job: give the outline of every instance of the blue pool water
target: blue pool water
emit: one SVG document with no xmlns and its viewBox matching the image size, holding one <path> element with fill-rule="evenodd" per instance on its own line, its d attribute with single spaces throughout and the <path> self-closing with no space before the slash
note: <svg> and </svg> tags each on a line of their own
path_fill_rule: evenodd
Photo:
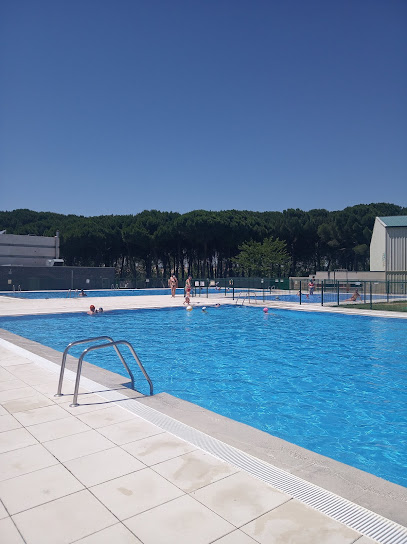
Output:
<svg viewBox="0 0 407 544">
<path fill-rule="evenodd" d="M 275 310 L 265 315 L 260 308 L 227 305 L 217 308 L 209 307 L 206 313 L 197 308 L 187 313 L 184 308 L 108 312 L 94 317 L 77 314 L 0 318 L 0 327 L 62 351 L 70 341 L 107 334 L 116 339 L 124 338 L 132 343 L 152 380 L 156 393 L 164 391 L 309 449 L 407 487 L 407 346 L 406 342 L 407 320 Z M 90 353 L 86 360 L 124 375 L 123 367 L 113 350 Z M 148 386 L 140 372 L 135 368 L 136 388 L 148 394 Z M 128 364 L 133 359 L 124 351 Z M 76 350 L 77 357 L 83 347 Z"/>
<path fill-rule="evenodd" d="M 170 289 L 164 288 L 157 289 L 116 289 L 94 290 L 85 290 L 87 297 L 145 296 L 148 295 L 170 295 Z M 67 298 L 68 294 L 68 290 L 62 290 L 58 291 L 32 291 L 0 292 L 0 296 L 9 296 L 28 299 L 38 299 Z M 282 294 L 276 295 L 274 292 L 257 290 L 250 292 L 250 299 L 258 301 L 268 301 L 293 302 L 298 303 L 300 298 L 297 294 Z M 193 295 L 205 298 L 207 294 L 222 297 L 226 297 L 231 301 L 233 292 L 229 287 L 225 293 L 225 289 L 220 289 L 202 287 L 193 290 Z M 316 293 L 309 296 L 304 292 L 301 297 L 301 304 L 307 304 L 314 303 L 321 304 L 321 293 Z M 239 288 L 234 290 L 235 303 L 239 304 L 244 303 L 248 297 L 246 289 Z M 331 303 L 336 304 L 338 300 L 337 293 L 324 293 L 324 303 L 329 304 Z M 340 302 L 346 301 L 351 295 L 351 293 L 340 293 Z M 371 296 L 373 301 L 378 301 L 385 300 L 386 295 L 375 295 Z M 179 288 L 176 295 L 183 296 L 184 292 L 183 288 Z M 366 296 L 363 300 L 358 301 L 370 303 L 370 297 Z M 401 298 L 405 299 L 405 295 L 399 295 L 392 298 Z M 72 292 L 69 296 L 77 296 L 77 292 Z"/>
<path fill-rule="evenodd" d="M 101 297 L 124 296 L 134 296 L 157 295 L 170 295 L 170 289 L 162 288 L 160 289 L 117 289 L 95 290 L 85 290 L 87 297 Z M 61 290 L 59 291 L 30 291 L 0 292 L 1 295 L 30 299 L 68 298 L 68 290 Z M 72 291 L 69 295 L 71 297 L 77 296 L 76 292 Z M 182 294 L 184 290 L 178 290 L 176 294 Z"/>
</svg>

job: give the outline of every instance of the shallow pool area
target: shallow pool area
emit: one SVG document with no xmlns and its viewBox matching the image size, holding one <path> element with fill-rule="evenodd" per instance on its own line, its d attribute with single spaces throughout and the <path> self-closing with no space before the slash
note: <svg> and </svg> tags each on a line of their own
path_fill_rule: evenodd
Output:
<svg viewBox="0 0 407 544">
<path fill-rule="evenodd" d="M 0 292 L 0 296 L 16 297 L 26 299 L 43 299 L 66 298 L 86 298 L 81 296 L 80 295 L 80 290 L 56 290 L 52 291 L 6 291 Z M 158 295 L 170 295 L 170 289 L 161 288 L 159 289 L 115 289 L 93 290 L 85 290 L 86 296 L 90 298 L 99 297 L 135 296 Z M 178 290 L 179 295 L 183 290 Z"/>
<path fill-rule="evenodd" d="M 107 312 L 94 318 L 83 314 L 73 314 L 0 318 L 0 327 L 62 351 L 70 341 L 106 334 L 131 341 L 154 384 L 155 392 L 166 392 L 304 447 L 407 487 L 405 458 L 407 434 L 406 391 L 407 363 L 407 349 L 404 341 L 407 324 L 404 320 L 277 310 L 264 314 L 261 308 L 231 305 L 218 308 L 208 307 L 206 312 L 196 308 L 191 313 L 182 308 Z M 88 361 L 125 375 L 123 368 L 113 352 L 87 356 Z M 137 388 L 146 393 L 148 389 L 142 376 L 135 372 Z M 132 360 L 123 349 L 128 364 Z"/>
</svg>

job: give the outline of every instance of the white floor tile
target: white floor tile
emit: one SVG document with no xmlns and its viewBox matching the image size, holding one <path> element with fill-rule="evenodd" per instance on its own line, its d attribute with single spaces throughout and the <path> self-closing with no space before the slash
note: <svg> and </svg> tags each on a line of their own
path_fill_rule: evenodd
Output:
<svg viewBox="0 0 407 544">
<path fill-rule="evenodd" d="M 93 486 L 142 469 L 146 468 L 145 465 L 119 447 L 106 450 L 65 462 L 65 466 L 87 487 Z"/>
<path fill-rule="evenodd" d="M 9 430 L 16 429 L 21 427 L 21 425 L 13 415 L 9 415 L 8 414 L 4 415 L 0 415 L 0 432 L 8 431 Z"/>
<path fill-rule="evenodd" d="M 122 521 L 127 518 L 183 495 L 183 492 L 150 469 L 146 468 L 137 472 L 109 481 L 91 488 L 92 493 L 115 515 Z"/>
<path fill-rule="evenodd" d="M 160 428 L 138 417 L 134 417 L 133 419 L 104 427 L 98 429 L 98 431 L 110 440 L 119 445 L 125 444 L 165 432 Z"/>
<path fill-rule="evenodd" d="M 243 472 L 240 472 L 193 492 L 192 496 L 225 519 L 231 523 L 238 527 L 256 518 L 290 499 L 288 495 L 276 490 L 269 485 L 258 480 Z"/>
<path fill-rule="evenodd" d="M 253 538 L 261 544 L 270 544 L 270 542 L 292 542 L 295 536 L 295 544 L 313 544 L 317 543 L 332 544 L 352 544 L 360 535 L 342 524 L 307 506 L 295 500 L 292 500 L 278 507 L 241 528 L 241 530 Z"/>
<path fill-rule="evenodd" d="M 92 430 L 74 435 L 73 438 L 70 436 L 46 442 L 44 445 L 59 461 L 64 462 L 100 451 L 114 447 L 115 445 L 96 431 Z"/>
<path fill-rule="evenodd" d="M 9 381 L 16 378 L 15 377 L 15 376 L 5 369 L 0 367 L 0 382 L 4 382 Z"/>
<path fill-rule="evenodd" d="M 4 519 L 0 520 L 0 529 L 1 541 L 5 544 L 25 544 L 24 541 L 16 527 L 12 519 L 9 517 Z"/>
<path fill-rule="evenodd" d="M 102 410 L 112 405 L 107 402 L 99 396 L 94 394 L 90 394 L 88 395 L 83 395 L 82 397 L 78 397 L 78 402 L 79 406 L 73 407 L 69 406 L 72 404 L 72 399 L 68 400 L 65 402 L 57 403 L 68 412 L 75 416 L 78 416 L 90 412 L 97 410 Z"/>
<path fill-rule="evenodd" d="M 25 398 L 20 398 L 6 402 L 2 402 L 2 404 L 7 411 L 11 413 L 23 412 L 29 410 L 33 410 L 41 407 L 53 405 L 52 401 L 46 397 L 36 392 L 35 395 L 28 396 Z M 20 391 L 20 389 L 17 389 L 13 391 Z"/>
<path fill-rule="evenodd" d="M 184 496 L 125 520 L 124 524 L 145 544 L 208 544 L 236 529 L 232 525 L 189 496 Z"/>
<path fill-rule="evenodd" d="M 0 481 L 18 476 L 53 465 L 58 464 L 57 459 L 46 450 L 42 445 L 38 444 L 39 445 L 30 446 L 17 450 L 11 451 L 6 453 L 0 454 Z"/>
<path fill-rule="evenodd" d="M 32 362 L 27 359 L 23 357 L 16 355 L 10 355 L 10 356 L 2 358 L 0 364 L 3 368 L 5 368 L 17 365 L 24 365 L 29 364 Z"/>
<path fill-rule="evenodd" d="M 117 519 L 88 491 L 84 490 L 39 506 L 15 515 L 13 519 L 26 541 L 30 544 L 64 544 L 72 542 L 117 523 Z"/>
<path fill-rule="evenodd" d="M 184 454 L 197 449 L 196 447 L 167 433 L 162 433 L 142 440 L 140 440 L 121 446 L 127 451 L 139 459 L 148 466 L 153 465 Z"/>
<path fill-rule="evenodd" d="M 11 515 L 84 489 L 83 485 L 62 465 L 53 466 L 14 478 L 0 482 L 0 497 Z"/>
<path fill-rule="evenodd" d="M 233 474 L 239 470 L 211 455 L 198 450 L 192 452 L 153 466 L 155 471 L 176 485 L 184 491 L 189 493 Z"/>
<path fill-rule="evenodd" d="M 123 524 L 119 523 L 85 538 L 78 541 L 74 544 L 110 544 L 114 543 L 121 544 L 143 544 L 140 540 L 135 537 Z"/>
<path fill-rule="evenodd" d="M 30 426 L 29 432 L 35 436 L 40 442 L 44 442 L 57 439 L 91 430 L 89 427 L 75 417 L 68 414 L 65 411 L 65 416 L 64 418 Z"/>
<path fill-rule="evenodd" d="M 9 390 L 20 388 L 27 387 L 27 384 L 22 381 L 15 378 L 14 376 L 10 375 L 10 380 L 0 382 L 0 391 L 4 391 Z"/>
<path fill-rule="evenodd" d="M 11 430 L 0 433 L 0 453 L 8 452 L 14 450 L 28 446 L 33 445 L 38 443 L 36 439 L 24 428 L 19 428 L 17 429 Z"/>
<path fill-rule="evenodd" d="M 2 502 L 0 500 L 0 519 L 2 519 L 8 517 L 9 515 Z"/>
<path fill-rule="evenodd" d="M 0 393 L 0 403 L 3 404 L 12 400 L 30 397 L 38 395 L 37 391 L 31 387 L 24 384 L 24 387 L 18 388 L 7 389 L 3 389 Z M 2 383 L 7 383 L 6 381 Z"/>
<path fill-rule="evenodd" d="M 134 414 L 128 411 L 117 406 L 111 406 L 94 412 L 78 415 L 78 418 L 86 424 L 93 428 L 98 428 L 103 427 L 128 420 L 134 419 Z"/>
<path fill-rule="evenodd" d="M 67 414 L 65 410 L 56 405 L 52 404 L 51 405 L 33 409 L 22 412 L 14 413 L 15 418 L 22 424 L 27 427 L 34 425 L 65 418 Z"/>
<path fill-rule="evenodd" d="M 244 533 L 239 530 L 236 530 L 232 532 L 216 541 L 216 544 L 259 544 L 250 537 Z M 295 544 L 288 542 L 286 543 L 279 543 L 282 544 Z M 270 544 L 273 542 L 270 540 Z M 321 542 L 317 544 L 322 544 Z"/>
</svg>

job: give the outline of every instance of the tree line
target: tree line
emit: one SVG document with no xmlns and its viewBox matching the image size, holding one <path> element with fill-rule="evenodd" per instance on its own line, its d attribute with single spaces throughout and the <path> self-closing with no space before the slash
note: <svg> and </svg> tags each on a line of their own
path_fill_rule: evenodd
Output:
<svg viewBox="0 0 407 544">
<path fill-rule="evenodd" d="M 190 273 L 193 277 L 214 278 L 245 276 L 302 276 L 312 274 L 319 270 L 349 269 L 353 271 L 369 269 L 369 249 L 375 216 L 407 215 L 407 208 L 387 203 L 355 205 L 340 211 L 287 209 L 282 212 L 262 212 L 231 210 L 217 212 L 196 210 L 184 214 L 151 210 L 132 215 L 106 215 L 90 217 L 31 211 L 27 209 L 0 212 L 0 230 L 6 230 L 8 234 L 29 234 L 52 237 L 59 231 L 61 256 L 69 266 L 114 266 L 120 278 L 168 278 L 173 271 L 181 280 Z"/>
</svg>

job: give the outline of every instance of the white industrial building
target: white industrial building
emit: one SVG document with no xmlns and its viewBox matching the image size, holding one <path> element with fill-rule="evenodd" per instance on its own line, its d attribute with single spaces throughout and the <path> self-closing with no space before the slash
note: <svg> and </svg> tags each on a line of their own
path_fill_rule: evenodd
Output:
<svg viewBox="0 0 407 544">
<path fill-rule="evenodd" d="M 63 260 L 59 259 L 60 251 L 60 241 L 58 231 L 55 237 L 36 236 L 28 235 L 20 235 L 8 234 L 4 231 L 0 233 L 0 266 L 10 266 L 39 267 L 59 265 L 63 264 Z"/>
<path fill-rule="evenodd" d="M 373 230 L 370 246 L 370 271 L 352 271 L 346 270 L 320 271 L 311 276 L 320 281 L 327 280 L 346 282 L 350 280 L 381 282 L 385 281 L 396 282 L 407 282 L 407 216 L 391 216 L 387 217 L 376 217 Z"/>
<path fill-rule="evenodd" d="M 376 217 L 370 245 L 370 272 L 383 272 L 386 280 L 393 281 L 407 281 L 407 216 L 392 216 L 390 217 Z"/>
</svg>

